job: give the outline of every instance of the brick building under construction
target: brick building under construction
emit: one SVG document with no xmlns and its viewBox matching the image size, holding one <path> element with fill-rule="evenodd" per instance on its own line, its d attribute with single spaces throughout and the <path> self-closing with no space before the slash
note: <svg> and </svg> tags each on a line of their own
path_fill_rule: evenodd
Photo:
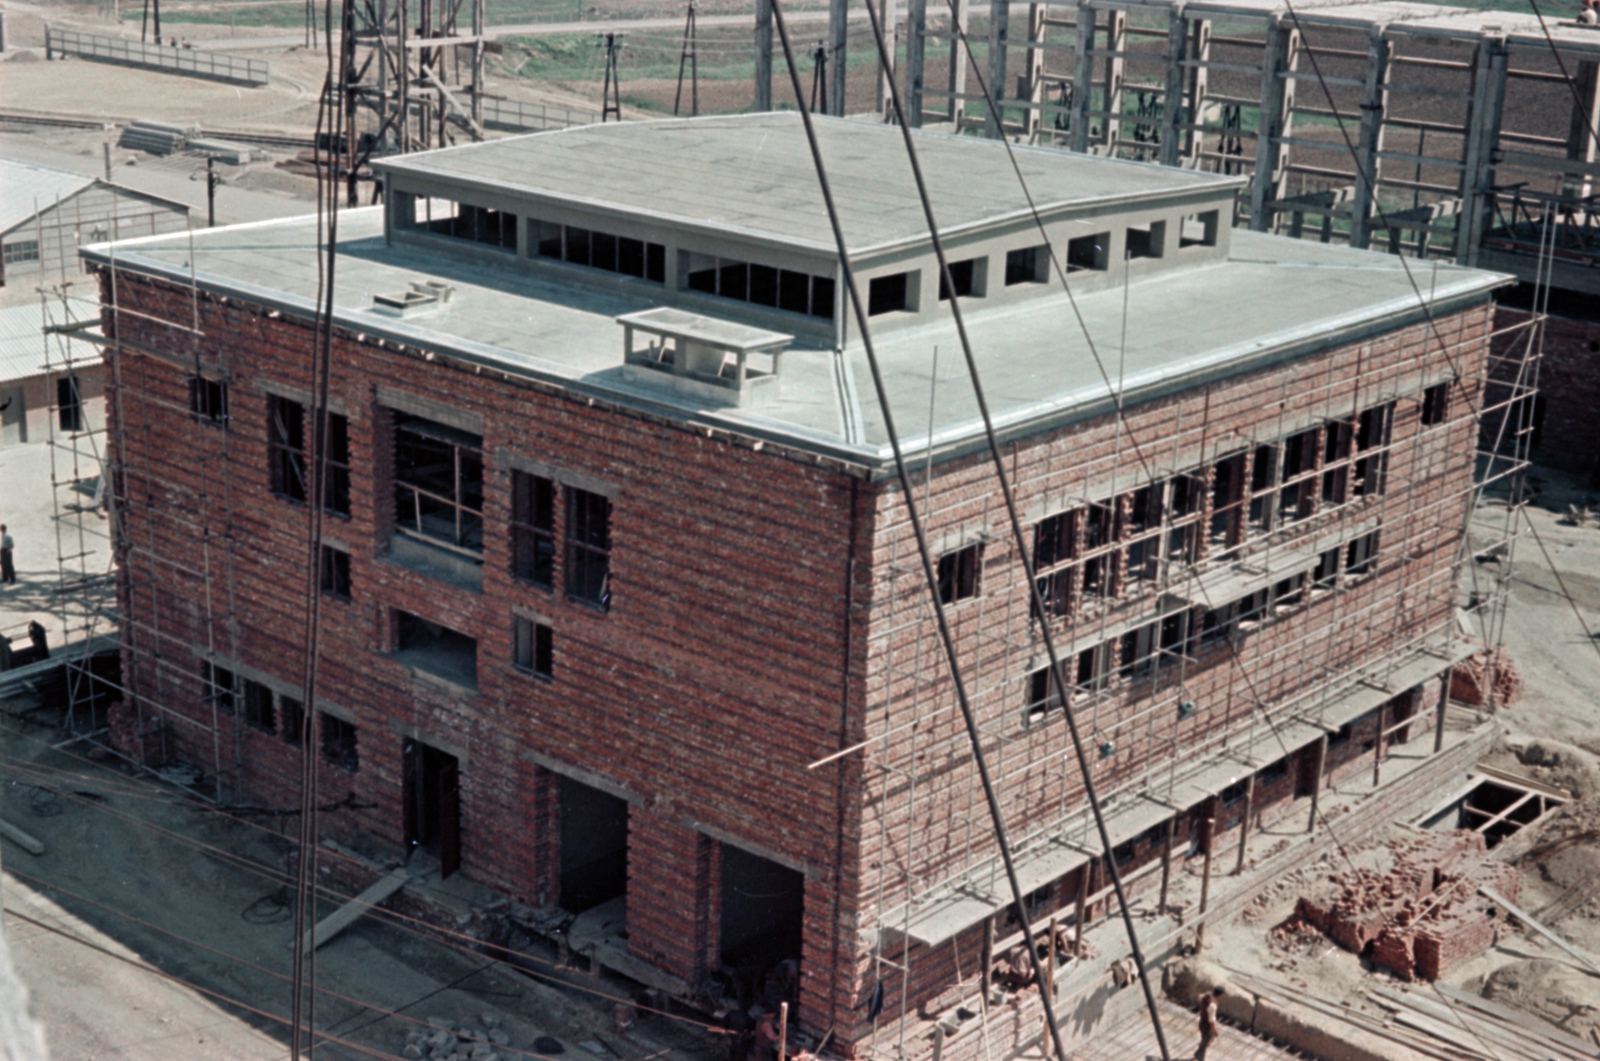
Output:
<svg viewBox="0 0 1600 1061">
<path fill-rule="evenodd" d="M 942 282 L 895 128 L 822 118 L 818 130 L 939 577 L 926 585 L 799 117 L 774 113 L 588 127 L 381 160 L 385 205 L 339 214 L 325 454 L 314 453 L 318 225 L 311 217 L 95 247 L 109 347 L 125 697 L 115 719 L 121 750 L 146 765 L 190 763 L 223 799 L 278 807 L 298 800 L 302 749 L 320 757 L 325 831 L 459 872 L 524 904 L 577 914 L 604 963 L 685 996 L 799 958 L 798 1027 L 849 1053 L 976 1052 L 960 1021 L 980 960 L 1018 933 L 930 609 L 935 592 L 948 610 L 1032 917 L 1095 917 L 1111 863 L 1146 893 L 1157 879 L 1139 870 L 1196 853 L 1203 817 L 1237 842 L 1352 771 L 1372 770 L 1392 742 L 1442 748 L 1441 678 L 1474 647 L 1457 633 L 1457 597 L 1497 274 L 1439 264 L 1420 291 L 1400 259 L 1232 228 L 1240 178 L 1018 147 L 1024 190 L 999 142 L 917 133 L 952 268 Z M 947 306 L 951 285 L 962 302 L 1046 604 L 1033 609 Z M 327 467 L 319 558 L 321 660 L 314 712 L 301 708 L 313 460 Z M 1100 849 L 1061 715 L 1068 706 L 1085 734 L 1114 849 Z M 1014 1007 L 996 1041 L 1010 1047 L 1037 1035 L 1037 1009 Z M 1050 681 L 1041 624 L 1066 654 L 1071 689 Z"/>
</svg>

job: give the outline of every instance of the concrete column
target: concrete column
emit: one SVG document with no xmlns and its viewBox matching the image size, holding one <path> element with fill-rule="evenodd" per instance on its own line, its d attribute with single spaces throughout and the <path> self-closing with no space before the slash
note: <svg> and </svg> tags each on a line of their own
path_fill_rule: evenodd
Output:
<svg viewBox="0 0 1600 1061">
<path fill-rule="evenodd" d="M 986 135 L 993 140 L 1004 137 L 1003 102 L 1009 95 L 1006 76 L 1008 33 L 1010 10 L 1010 0 L 991 0 L 990 7 L 988 69 L 986 78 L 994 105 L 986 115 Z"/>
<path fill-rule="evenodd" d="M 1261 98 L 1255 170 L 1251 195 L 1250 228 L 1255 231 L 1270 231 L 1274 227 L 1268 204 L 1281 197 L 1281 184 L 1287 155 L 1280 141 L 1289 131 L 1289 111 L 1293 98 L 1293 83 L 1282 75 L 1294 71 L 1298 46 L 1298 33 L 1274 15 L 1269 21 L 1265 39 L 1261 80 Z"/>
<path fill-rule="evenodd" d="M 923 123 L 923 94 L 925 85 L 926 19 L 927 0 L 909 0 L 907 10 L 905 81 L 905 101 L 906 121 L 912 128 L 919 128 Z"/>
<path fill-rule="evenodd" d="M 1027 99 L 1031 105 L 1024 113 L 1023 117 L 1025 138 L 1031 142 L 1035 140 L 1041 124 L 1039 105 L 1042 101 L 1044 62 L 1044 51 L 1041 47 L 1029 46 L 1026 55 L 1026 70 Z M 1040 3 L 1030 3 L 1028 17 L 1028 39 L 1031 45 L 1040 45 L 1044 43 L 1047 29 L 1045 21 L 1047 5 Z"/>
<path fill-rule="evenodd" d="M 1252 774 L 1247 780 L 1244 804 L 1244 812 L 1240 824 L 1240 833 L 1234 875 L 1242 874 L 1247 848 L 1247 844 L 1254 808 L 1254 797 L 1256 785 L 1256 775 Z"/>
<path fill-rule="evenodd" d="M 1069 147 L 1073 152 L 1087 153 L 1091 102 L 1093 91 L 1093 69 L 1091 52 L 1097 26 L 1097 12 L 1084 0 L 1079 0 L 1076 15 L 1076 29 L 1073 103 Z"/>
<path fill-rule="evenodd" d="M 887 115 L 892 108 L 888 81 L 895 76 L 894 66 L 897 50 L 896 26 L 898 22 L 899 0 L 876 0 L 879 16 L 884 38 L 887 69 L 882 61 L 877 64 L 875 103 L 877 113 L 881 116 Z"/>
<path fill-rule="evenodd" d="M 1184 114 L 1185 61 L 1189 38 L 1187 22 L 1180 7 L 1174 7 L 1169 16 L 1165 89 L 1163 97 L 1163 123 L 1161 127 L 1161 141 L 1158 159 L 1162 165 L 1175 166 L 1179 164 L 1181 139 L 1180 120 Z"/>
<path fill-rule="evenodd" d="M 773 28 L 773 17 L 771 0 L 757 0 L 755 18 L 755 42 L 756 54 L 754 76 L 754 94 L 753 109 L 758 112 L 773 110 L 772 91 Z"/>
<path fill-rule="evenodd" d="M 1444 738 L 1446 714 L 1448 704 L 1452 669 L 1447 671 L 1441 676 L 1438 702 L 1436 709 L 1434 747 L 1434 754 L 1442 751 Z"/>
<path fill-rule="evenodd" d="M 1123 110 L 1125 60 L 1119 57 L 1127 48 L 1126 35 L 1127 13 L 1120 9 L 1112 9 L 1108 14 L 1108 22 L 1106 28 L 1106 50 L 1115 54 L 1105 56 L 1104 75 L 1105 94 L 1104 105 L 1107 116 L 1103 118 L 1104 130 L 1105 156 L 1113 156 L 1120 137 L 1120 121 L 1116 116 Z"/>
<path fill-rule="evenodd" d="M 843 116 L 846 112 L 847 41 L 849 0 L 830 0 L 828 60 L 830 64 L 828 75 L 829 81 L 829 113 L 835 116 Z"/>
<path fill-rule="evenodd" d="M 950 122 L 959 129 L 959 124 L 964 111 L 964 101 L 958 98 L 966 93 L 969 59 L 962 38 L 968 29 L 968 0 L 953 0 L 953 20 L 950 27 L 950 64 L 947 77 L 947 89 L 950 94 L 948 114 Z"/>
<path fill-rule="evenodd" d="M 1311 784 L 1311 802 L 1307 830 L 1308 835 L 1314 833 L 1316 828 L 1318 804 L 1323 775 L 1326 767 L 1326 756 L 1328 741 L 1328 735 L 1324 732 L 1319 738 L 1317 745 L 1317 750 Z"/>
<path fill-rule="evenodd" d="M 1596 161 L 1596 146 L 1595 131 L 1600 119 L 1600 93 L 1597 89 L 1597 80 L 1600 76 L 1600 65 L 1593 60 L 1580 60 L 1576 65 L 1573 81 L 1578 97 L 1573 101 L 1566 154 L 1568 159 L 1588 164 Z M 1569 177 L 1567 184 L 1571 194 L 1577 197 L 1587 197 L 1593 190 L 1592 170 Z"/>
<path fill-rule="evenodd" d="M 1485 36 L 1480 40 L 1475 55 L 1470 105 L 1463 146 L 1463 168 L 1461 182 L 1462 206 L 1458 223 L 1455 253 L 1457 264 L 1474 265 L 1488 220 L 1489 200 L 1486 191 L 1492 184 L 1492 153 L 1497 144 L 1501 104 L 1503 100 L 1507 67 L 1507 57 L 1504 36 Z"/>
<path fill-rule="evenodd" d="M 1205 67 L 1194 66 L 1186 68 L 1186 117 L 1190 123 L 1198 124 L 1204 112 L 1208 85 L 1208 72 Z M 1186 50 L 1188 59 L 1203 62 L 1210 59 L 1211 33 L 1211 22 L 1208 18 L 1191 21 L 1190 40 Z M 1189 131 L 1188 151 L 1182 154 L 1183 161 L 1197 166 L 1204 147 L 1204 135 L 1197 131 Z"/>
<path fill-rule="evenodd" d="M 1377 154 L 1382 150 L 1383 122 L 1387 100 L 1387 73 L 1392 47 L 1379 28 L 1370 34 L 1367 52 L 1366 83 L 1364 91 L 1357 149 L 1358 166 L 1352 210 L 1352 224 L 1349 243 L 1352 247 L 1365 248 L 1370 244 L 1375 212 L 1376 187 L 1380 177 L 1381 161 Z"/>
</svg>

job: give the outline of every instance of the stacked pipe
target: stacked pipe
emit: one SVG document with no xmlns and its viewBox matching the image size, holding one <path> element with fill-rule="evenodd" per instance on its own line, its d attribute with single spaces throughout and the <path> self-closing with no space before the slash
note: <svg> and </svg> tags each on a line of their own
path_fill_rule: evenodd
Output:
<svg viewBox="0 0 1600 1061">
<path fill-rule="evenodd" d="M 183 150 L 189 138 L 198 135 L 199 127 L 144 120 L 135 120 L 125 127 L 118 141 L 118 147 L 145 151 L 157 155 L 167 155 Z"/>
</svg>

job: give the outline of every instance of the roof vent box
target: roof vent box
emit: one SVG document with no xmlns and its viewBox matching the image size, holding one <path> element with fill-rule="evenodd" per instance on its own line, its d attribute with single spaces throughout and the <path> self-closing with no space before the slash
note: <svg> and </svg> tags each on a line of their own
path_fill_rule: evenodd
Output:
<svg viewBox="0 0 1600 1061">
<path fill-rule="evenodd" d="M 453 298 L 454 286 L 437 281 L 411 281 L 406 291 L 392 294 L 374 294 L 372 311 L 386 315 L 408 318 L 435 311 Z"/>
<path fill-rule="evenodd" d="M 616 317 L 624 329 L 624 376 L 631 382 L 665 388 L 686 397 L 712 404 L 745 406 L 755 404 L 774 389 L 781 368 L 782 354 L 794 336 L 668 307 L 662 307 Z"/>
</svg>

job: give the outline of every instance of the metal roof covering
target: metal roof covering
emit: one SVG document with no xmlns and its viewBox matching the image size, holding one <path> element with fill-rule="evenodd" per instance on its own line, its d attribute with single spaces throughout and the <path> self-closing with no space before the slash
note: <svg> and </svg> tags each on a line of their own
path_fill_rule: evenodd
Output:
<svg viewBox="0 0 1600 1061">
<path fill-rule="evenodd" d="M 5 234 L 32 218 L 35 214 L 95 184 L 95 178 L 6 159 L 0 159 L 0 234 Z"/>
<path fill-rule="evenodd" d="M 60 335 L 50 336 L 48 353 L 43 330 L 45 316 L 38 302 L 0 308 L 0 383 L 7 383 L 42 375 L 47 356 L 53 365 L 64 365 L 69 356 L 75 361 L 100 361 L 100 351 L 94 344 Z M 57 305 L 50 308 L 50 324 L 68 323 L 68 314 Z"/>
<path fill-rule="evenodd" d="M 1228 261 L 1162 272 L 1152 280 L 1076 295 L 1082 326 L 1062 291 L 990 308 L 977 298 L 966 302 L 966 319 L 990 409 L 1003 440 L 1113 412 L 1112 391 L 1082 329 L 1095 341 L 1106 370 L 1129 405 L 1280 362 L 1422 319 L 1423 295 L 1441 312 L 1486 299 L 1511 277 L 1435 261 L 1420 278 L 1407 274 L 1420 268 L 1393 255 L 1234 230 Z M 758 407 L 719 408 L 625 377 L 619 316 L 655 308 L 671 297 L 606 290 L 467 256 L 385 241 L 381 206 L 341 212 L 335 325 L 678 420 L 731 430 L 883 471 L 892 455 L 859 336 L 836 352 L 828 340 L 802 335 L 788 348 L 776 386 Z M 317 287 L 316 219 L 307 217 L 124 241 L 116 245 L 117 267 L 189 284 L 192 274 L 199 287 L 309 318 L 315 311 Z M 922 323 L 874 338 L 900 437 L 907 448 L 933 447 L 936 460 L 968 451 L 982 441 L 981 421 L 962 357 L 931 355 L 961 348 L 949 314 L 930 310 Z M 373 296 L 430 278 L 455 285 L 455 298 L 427 317 L 403 321 L 372 312 Z M 101 245 L 81 249 L 86 258 L 109 264 L 110 250 Z"/>
<path fill-rule="evenodd" d="M 793 111 L 591 125 L 373 161 L 375 170 L 583 207 L 834 253 L 835 246 L 801 120 Z M 819 116 L 815 125 L 852 254 L 927 241 L 927 228 L 897 127 Z M 1041 212 L 1161 199 L 1192 192 L 1221 195 L 1244 185 L 1246 179 L 1074 154 L 1056 149 L 1015 146 L 1015 156 Z M 1006 152 L 979 138 L 917 131 L 918 150 L 941 229 L 946 235 L 1028 216 L 1028 206 Z"/>
</svg>

